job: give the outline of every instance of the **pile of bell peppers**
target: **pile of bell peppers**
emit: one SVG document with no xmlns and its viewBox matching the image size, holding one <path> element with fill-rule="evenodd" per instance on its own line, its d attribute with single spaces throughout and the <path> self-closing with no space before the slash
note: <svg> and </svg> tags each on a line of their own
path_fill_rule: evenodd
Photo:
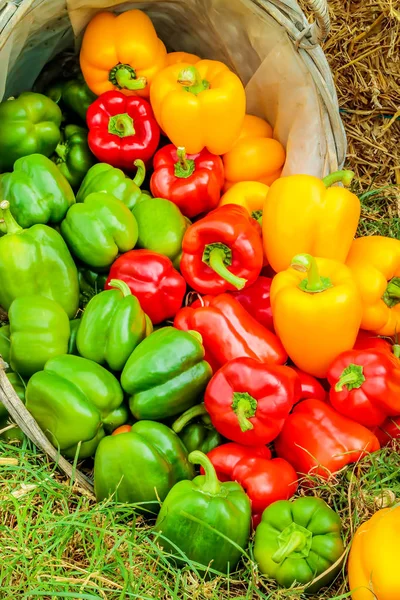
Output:
<svg viewBox="0 0 400 600">
<path fill-rule="evenodd" d="M 345 550 L 339 515 L 313 493 L 315 481 L 327 479 L 400 435 L 400 346 L 392 342 L 400 327 L 400 240 L 375 236 L 354 239 L 360 218 L 360 200 L 349 190 L 354 174 L 344 169 L 320 179 L 307 174 L 283 176 L 286 153 L 267 121 L 247 113 L 244 83 L 225 64 L 183 52 L 168 53 L 147 13 L 135 9 L 118 14 L 100 11 L 85 29 L 79 58 L 81 74 L 52 81 L 42 92 L 25 92 L 0 104 L 0 306 L 8 316 L 0 331 L 0 362 L 18 397 L 59 452 L 73 461 L 94 457 L 94 484 L 97 500 L 131 503 L 133 510 L 157 519 L 153 530 L 157 541 L 179 565 L 187 558 L 212 574 L 235 571 L 255 529 L 254 556 L 260 573 L 283 587 L 300 586 L 311 593 L 331 583 L 341 570 Z M 381 598 L 390 598 L 395 579 L 385 578 L 384 560 L 373 556 L 376 543 L 386 544 L 380 532 L 396 525 L 394 513 L 380 512 L 357 531 L 349 561 L 350 585 L 368 590 L 354 592 L 354 600 L 371 597 L 366 585 Z M 8 442 L 24 438 L 0 402 L 0 438 Z"/>
</svg>

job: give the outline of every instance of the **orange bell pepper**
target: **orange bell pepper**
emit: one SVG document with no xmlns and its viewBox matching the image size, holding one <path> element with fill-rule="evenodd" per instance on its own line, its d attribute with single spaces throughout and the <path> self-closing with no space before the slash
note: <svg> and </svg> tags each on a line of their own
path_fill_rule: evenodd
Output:
<svg viewBox="0 0 400 600">
<path fill-rule="evenodd" d="M 258 220 L 262 217 L 262 211 L 269 188 L 267 185 L 259 182 L 240 182 L 233 185 L 221 198 L 218 206 L 222 206 L 228 204 L 236 204 L 244 207 L 252 217 Z"/>
<path fill-rule="evenodd" d="M 123 13 L 118 16 L 110 12 L 100 12 L 89 23 L 84 34 L 80 55 L 80 64 L 83 75 L 88 86 L 97 95 L 110 90 L 119 90 L 126 95 L 137 95 L 148 97 L 150 85 L 156 73 L 165 67 L 167 53 L 164 44 L 158 37 L 150 18 L 142 11 L 134 9 Z"/>
<path fill-rule="evenodd" d="M 378 335 L 391 336 L 400 333 L 400 240 L 379 236 L 366 236 L 353 241 L 346 263 L 351 270 L 354 278 L 359 288 L 364 308 L 361 325 L 362 329 L 372 331 Z"/>
<path fill-rule="evenodd" d="M 291 268 L 276 275 L 272 282 L 270 297 L 275 330 L 289 356 L 298 368 L 318 378 L 325 378 L 331 363 L 340 353 L 353 348 L 359 330 L 362 313 L 362 304 L 358 290 L 348 267 L 339 262 L 323 258 L 314 258 L 307 254 L 299 254 L 292 259 Z"/>
<path fill-rule="evenodd" d="M 348 254 L 357 229 L 361 209 L 359 199 L 349 191 L 340 187 L 329 187 L 334 183 L 339 181 L 349 186 L 354 174 L 350 171 L 340 171 L 327 176 L 324 180 L 308 175 L 295 175 L 282 178 L 272 184 L 268 193 L 263 214 L 263 237 L 264 249 L 269 263 L 276 272 L 289 268 L 293 256 L 299 253 L 308 253 L 315 256 L 333 259 L 345 263 Z"/>
<path fill-rule="evenodd" d="M 187 154 L 197 154 L 205 147 L 213 154 L 223 154 L 231 149 L 240 132 L 245 114 L 245 92 L 240 79 L 221 62 L 210 60 L 200 60 L 195 66 L 187 63 L 174 64 L 167 67 L 156 76 L 151 87 L 150 99 L 157 120 L 160 126 L 176 147 L 185 147 Z"/>
<path fill-rule="evenodd" d="M 400 532 L 400 505 L 392 508 L 385 508 L 380 510 L 358 528 L 354 536 L 349 556 L 348 567 L 349 582 L 352 600 L 398 600 L 400 596 L 400 572 L 399 568 L 400 556 L 399 536 Z"/>
<path fill-rule="evenodd" d="M 248 114 L 246 114 L 243 123 L 241 131 L 239 137 L 237 141 L 247 137 L 251 137 L 272 138 L 273 134 L 273 130 L 270 124 L 262 118 Z"/>
<path fill-rule="evenodd" d="M 189 53 L 180 51 L 178 52 L 172 52 L 167 54 L 166 61 L 166 66 L 169 66 L 173 64 L 180 64 L 182 63 L 195 64 L 201 60 L 199 56 Z"/>
</svg>

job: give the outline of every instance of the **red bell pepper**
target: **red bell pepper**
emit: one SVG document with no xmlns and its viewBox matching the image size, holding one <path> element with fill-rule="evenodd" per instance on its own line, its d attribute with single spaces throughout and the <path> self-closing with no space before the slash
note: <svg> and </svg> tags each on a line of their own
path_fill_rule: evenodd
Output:
<svg viewBox="0 0 400 600">
<path fill-rule="evenodd" d="M 224 182 L 224 174 L 222 158 L 212 154 L 205 149 L 198 153 L 186 155 L 185 148 L 176 148 L 172 143 L 157 151 L 153 160 L 154 172 L 150 181 L 150 188 L 153 196 L 167 199 L 175 203 L 186 217 L 190 218 L 217 208 Z"/>
<path fill-rule="evenodd" d="M 88 143 L 91 151 L 100 161 L 130 171 L 134 170 L 134 160 L 139 159 L 148 164 L 157 149 L 160 138 L 160 129 L 155 119 L 150 103 L 146 100 L 137 96 L 127 96 L 118 91 L 109 91 L 102 94 L 89 106 L 86 117 L 89 130 L 88 137 Z"/>
<path fill-rule="evenodd" d="M 299 377 L 290 367 L 263 364 L 251 358 L 238 358 L 230 361 L 217 371 L 208 384 L 204 398 L 205 407 L 210 416 L 213 425 L 222 436 L 235 442 L 251 446 L 267 444 L 277 437 L 280 432 L 289 413 L 301 392 Z"/>
<path fill-rule="evenodd" d="M 106 284 L 105 289 L 111 289 L 109 283 L 113 278 L 125 281 L 133 293 L 138 299 L 143 310 L 155 325 L 161 322 L 174 317 L 182 305 L 186 289 L 186 284 L 183 278 L 174 268 L 170 259 L 163 255 L 147 250 L 132 250 L 121 255 L 112 265 Z"/>
<path fill-rule="evenodd" d="M 374 335 L 368 331 L 360 330 L 353 348 L 359 350 L 375 349 L 379 349 L 392 353 L 392 344 L 388 340 Z"/>
<path fill-rule="evenodd" d="M 280 341 L 276 335 L 261 325 L 229 294 L 222 294 L 215 297 L 206 296 L 189 307 L 185 307 L 178 312 L 174 321 L 174 325 L 177 329 L 198 331 L 201 335 L 206 354 L 205 360 L 210 364 L 214 372 L 232 359 L 243 357 L 252 358 L 268 364 L 283 364 L 287 359 L 287 355 Z"/>
<path fill-rule="evenodd" d="M 253 284 L 241 290 L 230 292 L 251 315 L 261 324 L 272 331 L 274 331 L 272 312 L 270 300 L 270 291 L 272 280 L 272 278 L 263 276 L 259 276 Z"/>
<path fill-rule="evenodd" d="M 232 476 L 233 470 L 237 463 L 246 458 L 271 459 L 271 452 L 267 446 L 255 446 L 251 447 L 231 442 L 222 445 L 210 451 L 207 455 L 215 468 L 219 481 L 223 482 L 228 481 L 233 481 Z M 203 469 L 201 466 L 200 473 L 205 474 Z"/>
<path fill-rule="evenodd" d="M 241 289 L 254 283 L 258 276 L 263 265 L 263 250 L 261 240 L 261 228 L 257 221 L 253 219 L 244 207 L 237 205 L 225 205 L 214 210 L 188 228 L 184 235 L 182 247 L 183 251 L 180 266 L 182 274 L 190 287 L 199 293 L 216 295 L 229 290 Z"/>
<path fill-rule="evenodd" d="M 382 447 L 390 443 L 392 439 L 396 439 L 400 438 L 400 416 L 392 418 L 389 418 L 381 425 L 372 429 L 373 433 L 375 434 L 379 441 Z"/>
<path fill-rule="evenodd" d="M 301 402 L 294 407 L 293 411 L 286 420 L 281 433 L 275 441 L 275 446 L 278 456 L 288 460 L 299 474 L 317 474 L 324 478 L 328 478 L 330 474 L 337 472 L 345 466 L 380 448 L 378 439 L 372 432 L 363 426 L 340 414 L 328 404 L 319 400 L 308 399 Z"/>
<path fill-rule="evenodd" d="M 301 370 L 296 367 L 291 367 L 297 374 L 300 380 L 301 388 L 301 392 L 299 397 L 297 401 L 304 399 L 318 399 L 324 401 L 327 397 L 327 392 L 319 381 L 313 376 Z"/>
<path fill-rule="evenodd" d="M 328 372 L 328 380 L 331 386 L 330 395 L 330 402 L 338 412 L 368 427 L 380 426 L 387 417 L 400 415 L 400 361 L 388 352 L 377 349 L 367 350 L 350 350 L 339 355 L 333 362 Z"/>
</svg>

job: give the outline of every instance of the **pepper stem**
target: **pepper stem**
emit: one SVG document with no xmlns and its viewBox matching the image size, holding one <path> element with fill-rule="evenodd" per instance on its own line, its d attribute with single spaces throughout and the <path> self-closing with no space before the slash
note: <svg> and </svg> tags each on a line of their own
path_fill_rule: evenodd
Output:
<svg viewBox="0 0 400 600">
<path fill-rule="evenodd" d="M 144 162 L 140 159 L 136 159 L 134 162 L 134 166 L 138 168 L 137 169 L 134 179 L 133 177 L 133 182 L 139 187 L 143 184 L 146 174 L 146 168 Z"/>
<path fill-rule="evenodd" d="M 185 426 L 194 418 L 201 416 L 207 415 L 208 414 L 203 403 L 190 408 L 181 415 L 171 426 L 172 430 L 176 433 L 180 433 Z"/>
<path fill-rule="evenodd" d="M 212 495 L 216 495 L 220 493 L 221 487 L 216 474 L 215 469 L 209 458 L 205 454 L 197 450 L 190 453 L 188 457 L 189 461 L 193 464 L 198 464 L 203 467 L 205 474 L 204 476 L 205 480 L 204 484 L 200 488 L 202 492 Z"/>
<path fill-rule="evenodd" d="M 135 135 L 135 131 L 132 117 L 126 113 L 123 113 L 110 117 L 108 127 L 108 132 L 121 138 Z"/>
<path fill-rule="evenodd" d="M 233 392 L 233 401 L 231 405 L 232 409 L 236 415 L 242 432 L 248 431 L 253 429 L 254 427 L 249 418 L 254 417 L 257 409 L 257 400 L 246 392 Z"/>
<path fill-rule="evenodd" d="M 55 152 L 62 162 L 65 162 L 67 159 L 67 148 L 66 144 L 58 143 L 55 149 Z"/>
<path fill-rule="evenodd" d="M 6 233 L 10 234 L 15 233 L 22 231 L 23 227 L 20 227 L 12 215 L 10 209 L 10 204 L 6 199 L 0 202 L 1 215 L 5 225 Z"/>
<path fill-rule="evenodd" d="M 398 344 L 394 344 L 392 348 L 394 356 L 397 358 L 400 358 L 400 345 Z"/>
<path fill-rule="evenodd" d="M 341 182 L 344 186 L 349 187 L 353 178 L 354 178 L 355 174 L 352 170 L 341 170 L 336 172 L 332 173 L 324 178 L 322 180 L 326 188 L 331 186 L 336 183 Z"/>
<path fill-rule="evenodd" d="M 137 78 L 135 70 L 129 65 L 120 63 L 111 69 L 109 75 L 109 81 L 119 89 L 127 89 L 133 91 L 140 90 L 145 88 L 147 84 L 147 80 L 145 77 L 141 77 Z"/>
<path fill-rule="evenodd" d="M 363 367 L 352 363 L 347 367 L 343 371 L 339 379 L 334 388 L 336 392 L 342 391 L 344 386 L 349 391 L 356 388 L 360 388 L 365 381 L 365 377 L 363 373 Z"/>
<path fill-rule="evenodd" d="M 293 531 L 285 544 L 275 552 L 271 558 L 275 563 L 279 564 L 289 556 L 295 551 L 303 546 L 306 542 L 305 537 L 303 533 L 299 531 Z"/>
<path fill-rule="evenodd" d="M 248 280 L 239 277 L 230 272 L 226 267 L 232 265 L 232 252 L 230 248 L 224 244 L 216 242 L 205 246 L 203 254 L 202 261 L 217 273 L 223 279 L 239 290 L 244 288 Z"/>
<path fill-rule="evenodd" d="M 184 86 L 185 90 L 194 94 L 195 95 L 210 88 L 210 83 L 206 80 L 202 80 L 200 74 L 198 70 L 195 66 L 191 65 L 183 68 L 180 72 L 178 76 L 178 83 Z"/>
<path fill-rule="evenodd" d="M 309 293 L 317 293 L 322 292 L 333 286 L 329 278 L 323 277 L 320 276 L 316 259 L 309 254 L 297 254 L 292 260 L 291 267 L 297 271 L 303 272 L 307 272 L 307 277 L 300 282 L 299 287 L 301 290 Z"/>
<path fill-rule="evenodd" d="M 397 305 L 400 301 L 400 277 L 393 277 L 388 283 L 388 284 L 382 298 L 386 305 L 391 308 Z"/>
<path fill-rule="evenodd" d="M 118 279 L 113 279 L 109 281 L 109 286 L 117 289 L 122 292 L 124 298 L 125 297 L 132 295 L 132 293 L 129 287 L 126 282 Z"/>
</svg>

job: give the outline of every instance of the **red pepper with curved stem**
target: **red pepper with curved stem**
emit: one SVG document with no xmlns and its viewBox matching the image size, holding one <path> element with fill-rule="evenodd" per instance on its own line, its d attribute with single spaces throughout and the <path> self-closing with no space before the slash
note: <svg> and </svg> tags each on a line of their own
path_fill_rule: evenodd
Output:
<svg viewBox="0 0 400 600">
<path fill-rule="evenodd" d="M 263 364 L 256 360 L 249 358 L 238 358 L 228 362 L 214 374 L 206 389 L 204 400 L 205 407 L 210 416 L 212 423 L 219 433 L 228 439 L 246 445 L 253 446 L 267 444 L 277 437 L 280 432 L 289 413 L 300 394 L 300 382 L 297 374 L 290 367 Z"/>
<path fill-rule="evenodd" d="M 119 279 L 126 282 L 133 293 L 138 299 L 143 310 L 155 325 L 175 316 L 182 304 L 186 289 L 186 284 L 183 278 L 174 268 L 170 259 L 163 255 L 147 250 L 132 250 L 121 255 L 112 266 L 104 289 L 111 289 L 109 284 L 112 279 Z"/>
<path fill-rule="evenodd" d="M 272 278 L 260 275 L 253 284 L 241 290 L 230 292 L 248 312 L 252 316 L 262 325 L 272 331 L 274 331 L 272 312 L 270 298 L 270 290 L 272 282 Z"/>
<path fill-rule="evenodd" d="M 108 91 L 99 96 L 88 108 L 86 119 L 89 130 L 88 137 L 88 143 L 91 151 L 100 161 L 132 172 L 135 159 L 139 159 L 148 164 L 156 151 L 160 140 L 160 129 L 155 119 L 150 103 L 146 100 L 137 96 L 127 96 L 117 91 Z"/>
<path fill-rule="evenodd" d="M 223 444 L 212 450 L 207 455 L 215 468 L 218 479 L 222 482 L 234 480 L 232 474 L 237 463 L 243 459 L 255 458 L 258 459 L 271 459 L 271 452 L 267 446 L 246 446 L 232 442 Z M 204 473 L 201 467 L 200 471 L 203 475 Z"/>
<path fill-rule="evenodd" d="M 367 350 L 352 350 L 342 353 L 333 361 L 328 372 L 328 380 L 331 386 L 330 395 L 330 402 L 338 412 L 368 427 L 380 426 L 388 416 L 400 416 L 400 360 L 388 352 L 377 349 L 369 349 Z"/>
<path fill-rule="evenodd" d="M 225 205 L 214 210 L 188 228 L 184 236 L 182 247 L 183 251 L 180 266 L 182 274 L 190 287 L 199 293 L 215 295 L 249 286 L 257 279 L 263 265 L 263 252 L 261 238 L 261 228 L 257 221 L 252 218 L 246 209 L 238 205 Z"/>
<path fill-rule="evenodd" d="M 296 367 L 291 367 L 297 374 L 300 380 L 301 391 L 300 395 L 298 399 L 295 403 L 303 399 L 317 399 L 323 401 L 325 401 L 327 397 L 327 392 L 317 378 L 301 370 Z"/>
<path fill-rule="evenodd" d="M 214 372 L 230 360 L 242 357 L 248 357 L 269 364 L 283 364 L 287 359 L 287 355 L 278 337 L 260 324 L 248 313 L 234 297 L 228 294 L 221 294 L 217 296 L 205 296 L 191 306 L 183 308 L 176 314 L 174 325 L 177 329 L 198 331 L 202 336 L 206 357 Z"/>
<path fill-rule="evenodd" d="M 153 160 L 154 172 L 150 181 L 150 188 L 153 196 L 167 199 L 176 204 L 185 217 L 191 218 L 216 208 L 219 201 L 224 180 L 224 173 L 222 159 L 218 156 L 212 154 L 205 149 L 196 154 L 187 154 L 184 148 L 180 147 L 176 148 L 172 143 L 157 151 Z"/>
</svg>

